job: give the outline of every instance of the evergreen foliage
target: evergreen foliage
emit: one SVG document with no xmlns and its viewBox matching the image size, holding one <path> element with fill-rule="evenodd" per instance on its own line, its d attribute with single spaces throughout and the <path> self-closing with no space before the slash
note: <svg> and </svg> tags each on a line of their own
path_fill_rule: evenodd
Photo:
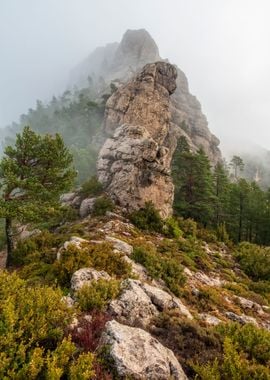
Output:
<svg viewBox="0 0 270 380">
<path fill-rule="evenodd" d="M 2 197 L 0 200 L 0 217 L 5 218 L 8 255 L 8 265 L 10 262 L 10 258 L 13 248 L 12 223 L 14 220 L 21 223 L 30 223 L 48 219 L 54 216 L 60 208 L 59 198 L 62 193 L 69 189 L 73 182 L 75 176 L 75 172 L 72 167 L 72 156 L 65 146 L 61 137 L 57 134 L 54 136 L 48 134 L 43 136 L 37 134 L 28 127 L 25 127 L 22 133 L 17 135 L 16 141 L 14 147 L 10 146 L 6 147 L 5 154 L 0 163 L 0 180 Z"/>
</svg>

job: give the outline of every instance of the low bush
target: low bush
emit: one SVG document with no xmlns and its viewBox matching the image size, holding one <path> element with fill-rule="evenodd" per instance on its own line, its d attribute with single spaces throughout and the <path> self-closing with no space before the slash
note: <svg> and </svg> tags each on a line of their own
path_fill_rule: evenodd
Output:
<svg viewBox="0 0 270 380">
<path fill-rule="evenodd" d="M 156 337 L 167 347 L 173 351 L 183 367 L 185 372 L 189 378 L 194 378 L 195 373 L 191 365 L 191 361 L 197 362 L 201 364 L 215 359 L 221 357 L 222 353 L 222 344 L 219 333 L 210 328 L 206 329 L 198 325 L 198 322 L 188 320 L 180 317 L 174 313 L 170 312 L 171 313 L 162 313 L 156 318 L 155 323 L 156 328 L 153 332 Z"/>
<path fill-rule="evenodd" d="M 110 280 L 98 279 L 100 280 L 94 281 L 90 284 L 84 284 L 80 290 L 76 293 L 76 297 L 80 307 L 81 311 L 90 311 L 94 309 L 99 310 L 104 310 L 107 305 L 109 301 L 117 297 L 119 293 L 120 289 L 120 285 L 119 281 L 115 280 Z"/>
<path fill-rule="evenodd" d="M 98 270 L 104 270 L 111 275 L 114 275 L 119 278 L 123 278 L 128 277 L 131 273 L 131 266 L 124 259 L 122 254 L 117 252 L 113 252 L 112 246 L 106 242 L 101 244 L 86 244 L 83 248 L 78 248 L 71 244 L 61 254 L 60 260 L 55 261 L 53 265 L 56 277 L 58 280 L 61 286 L 69 287 L 72 274 L 77 270 L 84 267 L 92 267 Z"/>
<path fill-rule="evenodd" d="M 197 229 L 197 224 L 193 219 L 187 218 L 189 219 L 183 219 L 185 218 L 178 217 L 178 223 L 180 228 L 184 233 L 184 237 L 191 237 L 195 238 L 197 236 L 197 232 L 198 228 Z"/>
<path fill-rule="evenodd" d="M 270 247 L 261 247 L 257 245 L 246 242 L 242 242 L 244 243 L 240 243 L 235 253 L 235 256 L 244 272 L 255 281 L 270 281 Z"/>
<path fill-rule="evenodd" d="M 175 218 L 171 217 L 170 217 L 166 219 L 163 229 L 165 235 L 171 238 L 175 238 L 177 239 L 182 236 L 182 232 L 179 226 L 178 222 Z"/>
<path fill-rule="evenodd" d="M 203 365 L 192 365 L 197 374 L 197 379 L 206 380 L 270 380 L 270 371 L 269 367 L 259 364 L 251 360 L 248 360 L 244 353 L 238 351 L 236 346 L 232 342 L 230 338 L 226 337 L 224 341 L 223 347 L 224 353 L 222 360 L 214 360 L 214 362 Z"/>
<path fill-rule="evenodd" d="M 108 314 L 95 310 L 89 314 L 86 314 L 92 318 L 85 319 L 83 315 L 80 319 L 79 317 L 79 322 L 77 326 L 70 331 L 72 337 L 72 341 L 82 350 L 86 352 L 94 352 L 98 347 L 100 338 L 106 324 L 111 318 Z"/>
<path fill-rule="evenodd" d="M 97 198 L 94 204 L 93 210 L 92 213 L 93 216 L 101 216 L 105 215 L 107 211 L 113 211 L 114 207 L 114 205 L 110 198 L 106 197 L 108 196 L 103 196 L 98 198 Z"/>
<path fill-rule="evenodd" d="M 171 291 L 177 295 L 180 295 L 181 289 L 185 282 L 185 277 L 183 273 L 183 268 L 177 259 L 161 254 L 153 249 L 147 249 L 144 247 L 135 247 L 132 255 L 132 259 L 137 262 L 143 265 L 147 270 L 151 277 L 164 280 L 166 284 Z"/>
<path fill-rule="evenodd" d="M 151 202 L 146 202 L 144 207 L 130 214 L 129 217 L 130 221 L 138 228 L 143 230 L 157 232 L 161 233 L 163 230 L 163 226 L 164 224 L 161 217 L 160 217 L 159 213 L 155 208 L 153 203 Z"/>
<path fill-rule="evenodd" d="M 80 190 L 80 194 L 85 198 L 93 196 L 91 197 L 93 197 L 97 196 L 101 194 L 103 190 L 103 186 L 102 185 L 98 180 L 96 176 L 92 176 L 90 179 L 83 183 Z"/>
<path fill-rule="evenodd" d="M 18 241 L 16 248 L 12 255 L 12 261 L 14 265 L 28 264 L 33 262 L 42 261 L 49 264 L 53 263 L 56 257 L 56 251 L 67 239 L 66 235 L 50 233 L 49 231 L 45 230 L 40 233 L 30 238 Z"/>
<path fill-rule="evenodd" d="M 0 317 L 0 379 L 50 379 L 59 380 L 63 378 L 72 379 L 87 379 L 94 374 L 93 365 L 94 354 L 86 354 L 80 355 L 75 345 L 69 338 L 65 338 L 64 332 L 72 318 L 73 310 L 67 307 L 61 300 L 62 294 L 60 290 L 47 287 L 29 287 L 26 282 L 18 277 L 15 273 L 11 274 L 0 272 L 0 305 L 1 310 Z"/>
</svg>

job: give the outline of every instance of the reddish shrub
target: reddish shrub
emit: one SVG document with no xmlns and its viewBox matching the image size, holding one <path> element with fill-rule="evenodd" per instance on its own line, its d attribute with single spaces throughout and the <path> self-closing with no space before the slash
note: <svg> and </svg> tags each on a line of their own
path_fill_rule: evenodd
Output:
<svg viewBox="0 0 270 380">
<path fill-rule="evenodd" d="M 78 326 L 71 331 L 72 341 L 86 352 L 91 351 L 91 352 L 95 351 L 97 347 L 103 330 L 107 321 L 111 319 L 107 313 L 103 313 L 98 311 L 94 311 L 88 316 L 91 316 L 91 320 L 88 320 L 83 317 L 80 318 Z"/>
</svg>

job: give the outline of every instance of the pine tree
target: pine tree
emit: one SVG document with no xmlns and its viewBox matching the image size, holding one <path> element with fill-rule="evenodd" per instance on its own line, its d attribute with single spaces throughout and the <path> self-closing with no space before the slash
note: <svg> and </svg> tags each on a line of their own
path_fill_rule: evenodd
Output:
<svg viewBox="0 0 270 380">
<path fill-rule="evenodd" d="M 16 143 L 14 147 L 10 146 L 6 147 L 4 156 L 0 163 L 0 175 L 1 193 L 2 197 L 0 200 L 0 217 L 5 218 L 8 259 L 7 264 L 9 266 L 13 248 L 13 221 L 24 223 L 36 222 L 52 215 L 60 205 L 59 200 L 59 195 L 69 189 L 73 182 L 75 176 L 75 172 L 71 166 L 72 162 L 72 156 L 65 146 L 61 137 L 57 134 L 53 136 L 47 134 L 43 136 L 35 133 L 29 127 L 25 127 L 22 133 L 17 135 Z"/>
<path fill-rule="evenodd" d="M 213 185 L 213 177 L 212 175 L 209 161 L 203 150 L 199 150 L 196 154 L 185 150 L 181 152 L 177 151 L 174 159 L 173 170 L 173 174 L 175 186 L 175 200 L 174 204 L 176 212 L 181 215 L 188 218 L 192 218 L 206 226 L 212 221 L 213 213 L 213 202 L 214 198 Z"/>
</svg>

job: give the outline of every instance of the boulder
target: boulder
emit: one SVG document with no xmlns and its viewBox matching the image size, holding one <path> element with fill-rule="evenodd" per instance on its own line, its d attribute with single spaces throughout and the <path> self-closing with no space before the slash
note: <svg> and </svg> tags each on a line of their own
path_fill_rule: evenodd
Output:
<svg viewBox="0 0 270 380">
<path fill-rule="evenodd" d="M 82 288 L 83 285 L 87 284 L 91 284 L 91 282 L 96 281 L 100 279 L 109 280 L 111 279 L 110 275 L 107 272 L 103 271 L 98 271 L 92 268 L 82 268 L 78 270 L 72 275 L 71 282 L 71 288 L 73 291 L 77 291 Z"/>
<path fill-rule="evenodd" d="M 107 323 L 101 338 L 101 346 L 107 346 L 108 353 L 118 374 L 122 378 L 129 378 L 145 380 L 145 379 L 152 380 L 188 380 L 181 366 L 172 351 L 165 347 L 148 333 L 142 329 L 126 326 L 112 320 Z"/>
<path fill-rule="evenodd" d="M 93 212 L 95 202 L 97 198 L 95 197 L 91 197 L 93 198 L 87 198 L 82 201 L 80 205 L 79 214 L 81 218 L 84 218 L 91 214 L 92 210 Z"/>
<path fill-rule="evenodd" d="M 130 255 L 131 255 L 133 251 L 133 247 L 127 243 L 121 240 L 110 236 L 106 236 L 105 239 L 113 245 L 114 249 L 129 256 Z"/>
<path fill-rule="evenodd" d="M 72 204 L 72 200 L 73 201 L 77 194 L 76 192 L 71 192 L 63 194 L 60 197 L 60 202 L 63 204 Z"/>
<path fill-rule="evenodd" d="M 226 312 L 225 314 L 227 318 L 231 319 L 233 321 L 237 322 L 241 324 L 246 324 L 250 323 L 256 325 L 254 326 L 258 326 L 258 323 L 256 319 L 252 317 L 242 314 L 243 315 L 238 315 L 232 312 Z"/>
<path fill-rule="evenodd" d="M 182 315 L 183 315 L 189 319 L 193 319 L 193 318 L 187 307 L 184 305 L 180 299 L 176 297 L 171 295 L 165 291 L 157 287 L 151 286 L 145 283 L 143 284 L 141 284 L 141 285 L 145 292 L 151 300 L 151 301 L 159 310 L 172 309 L 178 309 Z"/>
<path fill-rule="evenodd" d="M 145 326 L 149 325 L 152 319 L 158 315 L 159 311 L 174 309 L 176 309 L 184 316 L 190 319 L 194 318 L 189 311 L 179 298 L 172 296 L 168 293 L 160 288 L 148 285 L 138 280 L 127 279 L 122 282 L 122 291 L 119 297 L 111 302 L 109 307 L 111 312 L 119 321 L 135 325 Z"/>
<path fill-rule="evenodd" d="M 218 318 L 210 314 L 205 313 L 201 313 L 200 315 L 199 313 L 199 318 L 206 322 L 206 323 L 210 325 L 215 326 L 221 323 L 223 323 L 221 322 L 223 321 Z"/>
<path fill-rule="evenodd" d="M 128 322 L 129 324 L 136 325 L 145 326 L 149 324 L 152 318 L 158 315 L 158 310 L 152 302 L 141 286 L 141 282 L 136 280 L 132 280 L 128 279 L 128 280 L 123 281 L 122 286 L 123 289 L 118 299 L 112 300 L 109 306 L 109 309 L 112 314 L 117 317 L 118 320 L 122 322 Z"/>
<path fill-rule="evenodd" d="M 64 249 L 67 249 L 69 245 L 74 245 L 78 248 L 79 248 L 84 244 L 90 243 L 89 242 L 89 241 L 85 239 L 75 236 L 72 236 L 69 241 L 66 241 L 63 245 Z"/>
</svg>

